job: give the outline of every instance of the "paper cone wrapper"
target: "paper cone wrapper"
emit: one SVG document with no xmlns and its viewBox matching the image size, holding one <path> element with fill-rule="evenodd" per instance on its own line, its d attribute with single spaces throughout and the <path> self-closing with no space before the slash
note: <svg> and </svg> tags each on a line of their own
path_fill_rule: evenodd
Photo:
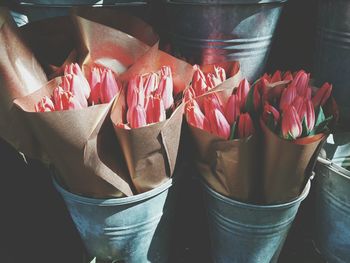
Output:
<svg viewBox="0 0 350 263">
<path fill-rule="evenodd" d="M 197 166 L 200 174 L 210 187 L 221 194 L 239 201 L 250 203 L 255 202 L 255 197 L 256 179 L 258 172 L 256 161 L 258 156 L 258 138 L 254 136 L 242 139 L 230 140 L 226 140 L 190 125 L 189 127 L 198 150 Z"/>
<path fill-rule="evenodd" d="M 0 96 L 0 136 L 17 149 L 23 152 L 31 151 L 36 156 L 39 150 L 32 133 L 28 129 L 25 121 L 18 116 L 18 111 L 13 108 L 13 100 L 20 97 L 27 95 L 40 88 L 47 81 L 46 76 L 33 54 L 25 44 L 19 34 L 18 30 L 7 9 L 0 7 Z"/>
<path fill-rule="evenodd" d="M 25 97 L 20 98 L 15 101 L 16 105 L 23 110 L 23 116 L 26 118 L 43 148 L 48 155 L 52 163 L 58 171 L 61 178 L 64 184 L 69 191 L 86 196 L 101 198 L 112 197 L 118 197 L 126 195 L 132 195 L 132 192 L 127 174 L 121 173 L 117 175 L 104 167 L 99 167 L 100 162 L 86 164 L 89 162 L 95 162 L 96 159 L 90 157 L 95 155 L 87 151 L 92 148 L 85 147 L 93 132 L 107 116 L 112 104 L 106 104 L 98 105 L 79 110 L 75 110 L 48 112 L 38 113 L 34 111 L 34 105 L 44 96 L 51 96 L 55 87 L 60 84 L 61 78 L 55 78 L 39 90 Z M 109 138 L 112 143 L 114 138 Z M 99 149 L 91 149 L 96 151 Z M 120 171 L 124 170 L 120 167 Z"/>
</svg>

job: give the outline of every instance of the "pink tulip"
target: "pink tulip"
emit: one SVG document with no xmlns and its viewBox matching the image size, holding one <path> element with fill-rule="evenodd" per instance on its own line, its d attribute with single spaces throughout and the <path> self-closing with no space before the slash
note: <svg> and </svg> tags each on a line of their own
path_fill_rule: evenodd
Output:
<svg viewBox="0 0 350 263">
<path fill-rule="evenodd" d="M 307 130 L 309 132 L 314 128 L 315 122 L 315 114 L 314 107 L 311 101 L 312 100 L 305 100 L 303 104 L 303 106 L 299 112 L 298 110 L 298 114 L 299 116 L 301 121 L 305 118 Z"/>
<path fill-rule="evenodd" d="M 253 122 L 249 114 L 250 113 L 245 113 L 241 115 L 240 114 L 238 125 L 238 134 L 239 138 L 245 138 L 250 136 L 254 134 L 254 127 Z"/>
<path fill-rule="evenodd" d="M 246 102 L 246 99 L 249 92 L 250 88 L 249 82 L 245 79 L 243 79 L 239 84 L 238 89 L 237 87 L 237 92 L 239 103 L 240 101 L 240 106 L 241 110 L 244 110 Z"/>
<path fill-rule="evenodd" d="M 127 121 L 128 121 L 130 127 L 133 128 L 137 128 L 142 127 L 147 125 L 146 115 L 146 111 L 145 110 L 141 105 L 138 104 L 128 109 L 129 112 Z"/>
<path fill-rule="evenodd" d="M 297 92 L 299 96 L 306 97 L 307 93 L 308 86 L 310 78 L 310 74 L 307 74 L 305 71 L 301 70 L 297 72 L 291 84 L 292 85 L 296 87 Z"/>
<path fill-rule="evenodd" d="M 260 78 L 263 79 L 267 82 L 270 83 L 271 81 L 271 76 L 266 73 L 264 73 L 264 75 Z"/>
<path fill-rule="evenodd" d="M 110 69 L 105 69 L 102 76 L 100 88 L 100 97 L 101 103 L 109 103 L 114 97 L 121 89 L 121 85 L 117 82 L 113 73 Z"/>
<path fill-rule="evenodd" d="M 283 81 L 292 81 L 293 80 L 293 76 L 291 72 L 290 71 L 286 71 L 284 74 L 283 79 Z"/>
<path fill-rule="evenodd" d="M 273 83 L 278 82 L 282 80 L 281 71 L 279 71 L 279 70 L 275 72 L 272 77 L 270 82 Z"/>
<path fill-rule="evenodd" d="M 51 99 L 47 96 L 44 96 L 35 106 L 35 112 L 48 112 L 55 111 L 55 107 L 54 104 Z"/>
<path fill-rule="evenodd" d="M 211 93 L 213 94 L 210 94 L 206 97 L 203 100 L 203 102 L 204 112 L 206 116 L 209 116 L 210 111 L 211 111 L 214 109 L 219 109 L 219 111 L 224 112 L 223 105 L 220 99 L 217 95 L 216 93 Z"/>
<path fill-rule="evenodd" d="M 314 106 L 314 108 L 318 108 L 319 106 L 323 106 L 327 101 L 331 94 L 332 90 L 332 85 L 326 82 L 327 83 L 324 83 L 322 87 L 317 90 L 313 98 L 312 97 L 312 102 Z"/>
<path fill-rule="evenodd" d="M 196 98 L 195 93 L 192 87 L 188 87 L 184 92 L 183 99 L 184 102 L 190 101 L 190 100 L 195 98 L 195 96 Z"/>
<path fill-rule="evenodd" d="M 282 119 L 281 129 L 283 138 L 288 139 L 295 139 L 301 136 L 302 132 L 302 126 L 300 118 L 297 112 L 294 107 L 295 106 L 289 106 L 284 109 Z"/>
<path fill-rule="evenodd" d="M 88 100 L 92 105 L 99 104 L 100 102 L 100 93 L 101 81 L 101 77 L 102 71 L 98 67 L 94 67 L 91 69 L 90 80 L 89 78 L 89 83 L 91 90 L 90 96 Z"/>
<path fill-rule="evenodd" d="M 62 78 L 62 88 L 66 91 L 68 91 L 72 93 L 83 108 L 88 106 L 88 102 L 86 97 L 84 93 L 85 87 L 84 89 L 85 83 L 86 82 L 83 82 L 81 78 L 75 75 L 67 74 L 69 75 L 64 75 Z M 88 82 L 87 85 L 89 85 Z"/>
<path fill-rule="evenodd" d="M 220 83 L 224 82 L 226 79 L 226 73 L 224 69 L 218 66 L 214 66 L 214 75 L 216 79 L 220 80 Z"/>
<path fill-rule="evenodd" d="M 172 76 L 171 69 L 172 68 L 165 66 L 161 68 L 161 77 L 159 82 L 159 86 L 156 92 L 156 94 L 160 95 L 164 103 L 164 104 L 166 110 L 170 108 L 173 104 L 174 103 L 173 94 L 173 81 Z"/>
<path fill-rule="evenodd" d="M 234 94 L 230 96 L 226 105 L 225 114 L 225 116 L 230 125 L 232 126 L 233 124 L 237 119 L 240 114 L 240 106 L 238 98 L 239 97 L 235 94 Z"/>
<path fill-rule="evenodd" d="M 296 87 L 292 85 L 290 85 L 282 91 L 282 94 L 280 100 L 280 109 L 283 110 L 287 107 L 290 106 L 296 97 L 297 95 Z"/>
<path fill-rule="evenodd" d="M 303 110 L 305 103 L 305 98 L 301 97 L 302 96 L 297 96 L 292 103 L 292 104 L 297 112 L 301 120 L 302 120 L 302 116 L 301 113 Z"/>
<path fill-rule="evenodd" d="M 165 109 L 163 101 L 160 97 L 154 96 L 150 96 L 147 104 L 146 113 L 147 124 L 160 122 L 166 120 L 166 116 Z"/>
<path fill-rule="evenodd" d="M 208 87 L 206 83 L 206 79 L 203 73 L 198 65 L 196 65 L 192 68 L 194 68 L 194 72 L 192 80 L 192 87 L 195 92 L 196 95 L 199 96 L 203 94 L 208 91 Z"/>
<path fill-rule="evenodd" d="M 80 103 L 72 93 L 63 89 L 63 88 L 59 86 L 54 89 L 53 95 L 53 99 L 55 107 L 55 110 L 59 111 L 66 110 L 82 109 L 83 107 Z"/>
<path fill-rule="evenodd" d="M 230 131 L 231 129 L 230 125 L 220 110 L 216 108 L 215 108 L 208 114 L 210 125 L 212 135 L 213 134 L 217 136 L 221 137 L 225 139 L 228 139 L 230 135 Z"/>
<path fill-rule="evenodd" d="M 81 92 L 87 100 L 89 98 L 91 90 L 88 82 L 77 63 L 75 63 L 66 66 L 64 72 L 65 75 L 73 75 L 74 86 L 73 84 L 69 87 L 72 88 L 68 91 L 70 91 L 75 95 Z M 77 91 L 78 88 L 82 90 Z"/>
<path fill-rule="evenodd" d="M 186 117 L 189 124 L 197 128 L 210 132 L 210 125 L 208 120 L 202 112 L 199 106 L 195 100 L 191 100 L 189 103 L 189 105 L 186 109 Z"/>
<path fill-rule="evenodd" d="M 219 85 L 220 83 L 221 85 L 221 81 L 218 79 L 216 79 L 213 73 L 208 73 L 204 76 L 206 76 L 206 83 L 208 87 L 208 90 L 212 89 Z"/>
<path fill-rule="evenodd" d="M 263 115 L 262 117 L 265 124 L 268 124 L 269 116 L 272 116 L 274 121 L 274 126 L 276 126 L 280 118 L 280 114 L 276 108 L 275 108 L 271 105 L 267 103 L 266 103 L 264 107 Z"/>
</svg>

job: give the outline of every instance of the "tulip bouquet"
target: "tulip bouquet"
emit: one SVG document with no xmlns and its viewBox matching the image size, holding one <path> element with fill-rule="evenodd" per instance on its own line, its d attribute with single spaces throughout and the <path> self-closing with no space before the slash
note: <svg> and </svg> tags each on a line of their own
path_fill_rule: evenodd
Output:
<svg viewBox="0 0 350 263">
<path fill-rule="evenodd" d="M 338 116 L 337 109 L 334 99 L 330 95 L 332 90 L 332 86 L 326 82 L 320 89 L 313 88 L 310 83 L 310 75 L 302 70 L 292 74 L 287 72 L 283 75 L 278 71 L 272 76 L 264 75 L 256 84 L 254 88 L 264 90 L 263 95 L 261 98 L 263 107 L 260 112 L 260 121 L 263 137 L 263 166 L 262 170 L 263 190 L 263 198 L 266 203 L 277 203 L 290 200 L 298 196 L 305 185 L 312 171 L 319 152 L 322 146 Z"/>
<path fill-rule="evenodd" d="M 236 88 L 227 93 L 227 90 L 220 90 L 220 85 L 217 91 L 211 92 L 196 98 L 189 96 L 185 111 L 187 122 L 189 125 L 191 133 L 199 151 L 199 157 L 197 161 L 199 171 L 209 185 L 222 194 L 246 202 L 253 202 L 255 199 L 256 166 L 250 164 L 250 160 L 255 158 L 257 152 L 258 144 L 255 127 L 250 113 L 245 110 L 249 92 L 251 88 L 247 80 L 243 79 Z"/>
</svg>

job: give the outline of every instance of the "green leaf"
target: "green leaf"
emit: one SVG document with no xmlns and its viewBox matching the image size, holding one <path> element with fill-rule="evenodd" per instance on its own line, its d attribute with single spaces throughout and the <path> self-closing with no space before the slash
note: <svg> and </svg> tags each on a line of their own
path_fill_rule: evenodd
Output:
<svg viewBox="0 0 350 263">
<path fill-rule="evenodd" d="M 328 125 L 333 118 L 333 116 L 330 116 L 326 118 L 323 111 L 322 107 L 320 107 L 318 112 L 316 122 L 315 120 L 315 125 L 313 129 L 309 134 L 310 135 L 315 135 L 319 133 L 325 132 L 328 128 Z"/>
<path fill-rule="evenodd" d="M 308 136 L 310 132 L 308 130 L 307 123 L 305 115 L 302 120 L 302 132 L 301 137 L 305 137 Z"/>
<path fill-rule="evenodd" d="M 234 140 L 235 138 L 235 132 L 237 124 L 237 121 L 235 121 L 232 126 L 231 129 L 231 133 L 229 139 L 230 140 Z"/>
<path fill-rule="evenodd" d="M 315 127 L 317 126 L 325 120 L 326 118 L 323 111 L 322 107 L 319 107 L 318 113 L 317 116 L 315 123 Z"/>
<path fill-rule="evenodd" d="M 248 93 L 246 100 L 245 107 L 245 111 L 251 113 L 255 111 L 254 104 L 254 90 L 256 86 L 255 84 L 253 85 L 252 85 Z"/>
</svg>

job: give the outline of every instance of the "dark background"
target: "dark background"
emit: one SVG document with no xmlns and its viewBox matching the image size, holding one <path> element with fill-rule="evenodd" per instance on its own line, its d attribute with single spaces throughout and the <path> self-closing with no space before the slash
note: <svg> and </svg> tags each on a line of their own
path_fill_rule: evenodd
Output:
<svg viewBox="0 0 350 263">
<path fill-rule="evenodd" d="M 85 263 L 83 246 L 60 197 L 54 190 L 47 169 L 39 162 L 32 160 L 28 160 L 28 164 L 24 162 L 22 156 L 0 139 L 0 162 L 1 166 L 0 189 L 0 206 L 1 210 L 0 221 L 0 262 L 9 263 L 29 262 L 72 263 Z M 286 5 L 281 16 L 267 67 L 268 71 L 273 73 L 276 69 L 289 70 L 305 69 L 311 72 L 314 42 L 316 19 L 316 0 L 289 0 Z M 172 258 L 174 263 L 182 263 L 210 262 L 208 235 L 206 231 L 205 213 L 202 206 L 200 189 L 194 172 L 189 171 L 187 183 L 183 185 L 183 194 L 179 196 L 175 230 L 174 234 Z M 280 258 L 280 263 L 297 262 L 319 263 L 323 261 L 313 248 L 312 241 L 312 230 L 314 219 L 314 204 L 313 191 L 302 204 L 296 219 L 291 230 Z"/>
</svg>

